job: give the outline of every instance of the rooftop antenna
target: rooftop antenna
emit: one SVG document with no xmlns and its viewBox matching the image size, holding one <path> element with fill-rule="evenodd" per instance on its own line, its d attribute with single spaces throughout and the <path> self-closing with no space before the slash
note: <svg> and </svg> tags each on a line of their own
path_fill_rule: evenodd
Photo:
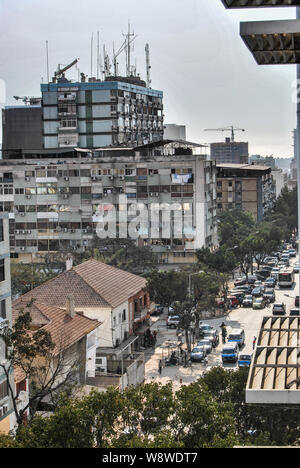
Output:
<svg viewBox="0 0 300 468">
<path fill-rule="evenodd" d="M 47 69 L 47 82 L 48 84 L 50 80 L 49 69 L 49 55 L 48 40 L 46 42 L 46 53 Z"/>
<path fill-rule="evenodd" d="M 91 79 L 93 76 L 93 34 L 92 32 L 91 41 Z"/>
<path fill-rule="evenodd" d="M 97 33 L 97 73 L 96 77 L 97 75 L 97 80 L 99 80 L 99 76 L 100 60 L 100 49 L 99 51 L 100 45 L 100 39 L 99 30 Z"/>
<path fill-rule="evenodd" d="M 150 55 L 149 44 L 146 44 L 145 48 L 146 56 L 146 73 L 147 79 L 146 78 L 147 88 L 150 88 L 151 84 L 150 69 L 151 71 L 150 59 Z"/>
<path fill-rule="evenodd" d="M 131 74 L 131 46 L 132 42 L 136 39 L 137 35 L 136 37 L 133 31 L 131 34 L 130 29 L 130 23 L 128 20 L 128 32 L 125 36 L 124 34 L 122 35 L 126 37 L 126 43 L 127 41 L 126 48 L 126 74 L 128 78 Z"/>
</svg>

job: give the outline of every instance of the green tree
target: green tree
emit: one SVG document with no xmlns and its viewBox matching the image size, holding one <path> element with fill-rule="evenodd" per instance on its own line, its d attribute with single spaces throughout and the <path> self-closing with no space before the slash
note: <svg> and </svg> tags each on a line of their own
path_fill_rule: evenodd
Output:
<svg viewBox="0 0 300 468">
<path fill-rule="evenodd" d="M 27 264 L 20 263 L 16 264 L 11 264 L 11 276 L 12 296 L 18 296 L 22 295 L 57 275 L 57 271 L 39 266 L 34 264 Z"/>
<path fill-rule="evenodd" d="M 165 307 L 169 306 L 176 301 L 181 302 L 185 300 L 187 294 L 188 288 L 188 274 L 183 271 L 169 270 L 167 271 L 154 271 L 147 275 L 147 289 L 149 292 L 150 296 L 155 302 L 160 304 Z"/>
</svg>

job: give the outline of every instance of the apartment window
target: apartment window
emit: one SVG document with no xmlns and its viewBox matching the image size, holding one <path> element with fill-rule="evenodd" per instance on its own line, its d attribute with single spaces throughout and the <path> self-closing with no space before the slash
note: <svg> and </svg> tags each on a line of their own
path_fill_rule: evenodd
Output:
<svg viewBox="0 0 300 468">
<path fill-rule="evenodd" d="M 6 301 L 5 299 L 0 302 L 0 318 L 5 319 L 6 319 Z"/>
<path fill-rule="evenodd" d="M 3 223 L 3 219 L 0 219 L 0 241 L 3 241 L 4 239 L 4 234 Z"/>
<path fill-rule="evenodd" d="M 126 320 L 126 309 L 124 309 L 122 313 L 122 321 L 125 322 Z"/>
<path fill-rule="evenodd" d="M 8 385 L 7 381 L 3 381 L 5 382 L 0 383 L 0 401 L 9 395 L 8 389 Z"/>
<path fill-rule="evenodd" d="M 5 262 L 3 258 L 1 261 L 0 259 L 0 282 L 4 281 L 5 279 Z"/>
</svg>

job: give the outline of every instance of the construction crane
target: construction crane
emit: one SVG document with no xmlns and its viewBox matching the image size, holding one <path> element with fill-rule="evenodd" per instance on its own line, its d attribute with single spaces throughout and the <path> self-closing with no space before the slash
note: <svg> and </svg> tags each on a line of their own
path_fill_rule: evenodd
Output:
<svg viewBox="0 0 300 468">
<path fill-rule="evenodd" d="M 68 65 L 61 69 L 60 70 L 60 65 L 58 65 L 58 69 L 54 74 L 54 78 L 57 79 L 59 77 L 63 76 L 65 72 L 78 63 L 79 59 L 78 57 L 77 59 L 76 59 Z"/>
<path fill-rule="evenodd" d="M 232 126 L 227 127 L 214 129 L 205 129 L 205 131 L 222 131 L 222 132 L 226 131 L 230 131 L 231 133 L 231 142 L 234 142 L 235 140 L 235 132 L 240 131 L 245 132 L 245 129 L 235 128 Z"/>
</svg>

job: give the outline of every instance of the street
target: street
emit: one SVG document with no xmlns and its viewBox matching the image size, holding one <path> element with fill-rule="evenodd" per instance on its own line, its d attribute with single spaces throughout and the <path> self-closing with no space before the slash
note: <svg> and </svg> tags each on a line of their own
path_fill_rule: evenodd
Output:
<svg viewBox="0 0 300 468">
<path fill-rule="evenodd" d="M 173 349 L 178 351 L 179 347 L 178 338 L 174 329 L 168 329 L 166 326 L 166 315 L 162 315 L 158 317 L 152 317 L 152 323 L 151 331 L 157 330 L 157 341 L 155 349 L 145 351 L 145 382 L 148 383 L 155 380 L 165 384 L 171 381 L 175 390 L 196 380 L 204 372 L 215 366 L 223 366 L 221 357 L 222 347 L 223 347 L 221 333 L 219 345 L 208 355 L 208 362 L 206 365 L 202 363 L 193 363 L 187 367 L 181 365 L 163 367 L 160 375 L 159 371 L 159 360 L 168 356 Z M 220 325 L 224 322 L 227 328 L 243 328 L 245 332 L 245 344 L 241 351 L 245 354 L 252 354 L 253 350 L 253 338 L 258 336 L 260 329 L 263 317 L 272 315 L 272 303 L 268 306 L 260 310 L 255 310 L 248 308 L 239 307 L 231 311 L 227 316 L 210 319 L 205 319 L 203 323 L 208 323 L 221 332 Z M 289 310 L 294 307 L 295 297 L 298 293 L 299 289 L 299 274 L 295 274 L 295 282 L 292 288 L 284 289 L 275 288 L 276 302 L 285 302 L 288 316 Z M 225 364 L 224 367 L 230 369 L 237 368 L 237 364 Z M 292 266 L 298 261 L 298 257 L 290 259 L 290 266 Z"/>
</svg>

